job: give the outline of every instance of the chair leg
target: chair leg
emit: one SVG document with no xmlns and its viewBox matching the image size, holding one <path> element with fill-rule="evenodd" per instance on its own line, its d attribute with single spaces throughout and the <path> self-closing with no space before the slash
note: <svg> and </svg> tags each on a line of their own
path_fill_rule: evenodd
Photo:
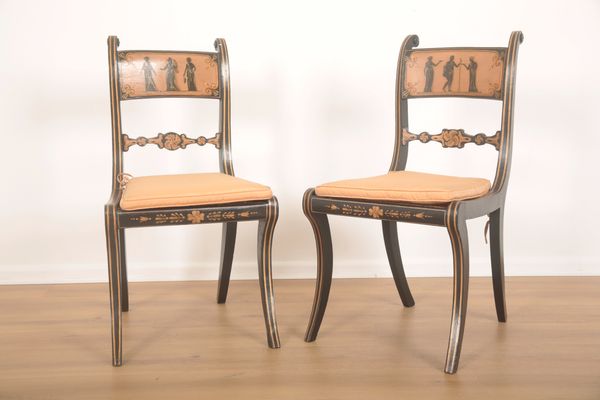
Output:
<svg viewBox="0 0 600 400">
<path fill-rule="evenodd" d="M 122 299 L 121 303 L 121 308 L 123 312 L 128 312 L 129 310 L 128 280 L 127 271 L 126 255 L 125 236 L 125 229 L 120 228 L 122 229 L 118 229 L 118 241 L 119 247 L 120 265 L 121 289 Z"/>
<path fill-rule="evenodd" d="M 332 277 L 332 262 L 333 262 L 331 238 L 329 224 L 326 214 L 312 212 L 310 204 L 311 199 L 314 193 L 314 189 L 310 189 L 305 192 L 303 203 L 303 209 L 304 213 L 310 222 L 314 232 L 317 248 L 317 275 L 316 286 L 313 305 L 308 327 L 305 336 L 305 342 L 311 342 L 316 340 L 318 333 L 326 308 L 330 290 Z"/>
<path fill-rule="evenodd" d="M 120 243 L 116 217 L 116 209 L 109 207 L 105 207 L 105 223 L 107 247 L 110 297 L 111 320 L 112 336 L 112 360 L 113 366 L 118 366 L 122 365 L 122 321 L 121 268 Z"/>
<path fill-rule="evenodd" d="M 446 225 L 451 239 L 453 254 L 454 276 L 452 313 L 451 326 L 446 359 L 445 372 L 449 374 L 453 374 L 457 371 L 459 362 L 466 317 L 468 292 L 469 272 L 468 235 L 467 230 L 466 221 L 459 213 L 458 203 L 452 203 L 448 209 Z"/>
<path fill-rule="evenodd" d="M 405 274 L 402 262 L 397 231 L 397 223 L 394 221 L 384 221 L 382 223 L 383 234 L 387 255 L 397 289 L 404 306 L 411 307 L 415 305 Z"/>
<path fill-rule="evenodd" d="M 222 232 L 221 253 L 221 261 L 217 292 L 217 303 L 222 304 L 226 302 L 234 253 L 237 227 L 237 222 L 229 222 L 223 224 Z"/>
<path fill-rule="evenodd" d="M 259 220 L 258 229 L 258 251 L 259 281 L 260 285 L 263 310 L 267 333 L 268 345 L 271 348 L 280 348 L 280 342 L 276 318 L 272 277 L 271 258 L 273 233 L 278 217 L 278 203 L 274 196 L 269 205 L 266 219 Z"/>
<path fill-rule="evenodd" d="M 495 304 L 497 316 L 499 322 L 506 322 L 507 316 L 505 297 L 504 270 L 503 247 L 503 217 L 504 211 L 502 207 L 497 210 L 489 214 L 490 222 L 490 247 L 492 271 L 493 285 Z"/>
</svg>

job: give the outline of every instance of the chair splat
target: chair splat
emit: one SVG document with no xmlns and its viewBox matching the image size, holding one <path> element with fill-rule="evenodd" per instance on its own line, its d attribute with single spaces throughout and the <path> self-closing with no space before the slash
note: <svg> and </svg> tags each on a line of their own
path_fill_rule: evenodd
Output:
<svg viewBox="0 0 600 400">
<path fill-rule="evenodd" d="M 463 129 L 443 129 L 441 133 L 433 135 L 427 132 L 422 132 L 418 134 L 412 133 L 405 128 L 402 129 L 402 144 L 405 145 L 411 141 L 418 140 L 423 143 L 427 143 L 431 141 L 435 141 L 441 143 L 444 148 L 463 148 L 465 143 L 474 143 L 477 145 L 491 144 L 498 150 L 500 149 L 500 136 L 501 132 L 497 131 L 493 136 L 488 136 L 483 133 L 478 133 L 474 135 L 466 134 Z"/>
<path fill-rule="evenodd" d="M 197 138 L 189 138 L 184 134 L 180 134 L 173 132 L 168 132 L 166 133 L 159 133 L 157 136 L 150 138 L 143 137 L 131 138 L 126 134 L 122 134 L 122 141 L 123 151 L 128 151 L 131 146 L 137 145 L 142 147 L 148 144 L 152 144 L 156 145 L 161 149 L 165 149 L 173 151 L 179 149 L 184 149 L 191 144 L 196 144 L 200 146 L 203 146 L 207 144 L 213 144 L 218 150 L 221 145 L 221 134 L 217 133 L 214 137 L 208 138 L 201 136 Z"/>
</svg>

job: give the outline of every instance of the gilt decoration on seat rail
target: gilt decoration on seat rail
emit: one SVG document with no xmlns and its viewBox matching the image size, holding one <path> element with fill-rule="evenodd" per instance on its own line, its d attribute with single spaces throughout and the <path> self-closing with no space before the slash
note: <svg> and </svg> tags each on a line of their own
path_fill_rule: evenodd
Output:
<svg viewBox="0 0 600 400">
<path fill-rule="evenodd" d="M 401 211 L 394 209 L 375 205 L 368 208 L 364 206 L 347 204 L 338 205 L 331 203 L 325 207 L 332 213 L 335 213 L 343 215 L 359 217 L 370 217 L 376 219 L 408 219 L 413 218 L 421 220 L 426 220 L 432 218 L 432 216 L 422 212 Z"/>
<path fill-rule="evenodd" d="M 258 216 L 258 212 L 254 211 L 214 211 L 204 212 L 197 210 L 185 213 L 181 212 L 172 212 L 155 214 L 154 216 L 150 215 L 133 216 L 128 218 L 132 222 L 136 222 L 140 224 L 150 223 L 158 225 L 169 224 L 182 224 L 186 223 L 195 224 L 234 221 Z"/>
</svg>

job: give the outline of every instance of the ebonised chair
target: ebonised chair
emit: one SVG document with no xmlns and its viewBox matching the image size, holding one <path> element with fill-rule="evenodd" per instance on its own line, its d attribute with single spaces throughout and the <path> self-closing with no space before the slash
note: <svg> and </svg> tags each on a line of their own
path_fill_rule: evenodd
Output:
<svg viewBox="0 0 600 400">
<path fill-rule="evenodd" d="M 317 283 L 314 301 L 305 340 L 309 342 L 316 340 L 327 304 L 332 276 L 332 248 L 327 214 L 367 218 L 381 220 L 386 251 L 397 289 L 403 304 L 409 308 L 415 304 L 404 273 L 398 240 L 396 222 L 406 222 L 447 227 L 453 251 L 454 279 L 451 326 L 445 368 L 445 372 L 451 374 L 457 372 L 466 316 L 469 272 L 467 220 L 488 215 L 490 224 L 492 276 L 497 317 L 500 322 L 506 322 L 503 261 L 503 217 L 511 157 L 515 79 L 518 48 L 523 39 L 522 32 L 512 32 L 507 48 L 470 48 L 466 47 L 415 49 L 419 43 L 418 35 L 410 35 L 404 40 L 399 53 L 396 86 L 396 141 L 390 170 L 386 175 L 328 183 L 306 190 L 303 200 L 303 210 L 313 228 L 317 245 Z M 501 127 L 492 137 L 481 133 L 470 135 L 460 129 L 443 129 L 440 134 L 412 133 L 408 128 L 408 100 L 430 97 L 459 97 L 489 99 L 502 102 Z M 442 147 L 463 148 L 465 144 L 492 145 L 498 152 L 496 176 L 492 185 L 487 179 L 454 177 L 405 171 L 409 144 L 413 141 L 441 143 Z M 463 79 L 456 79 L 458 74 L 462 74 Z"/>
<path fill-rule="evenodd" d="M 114 366 L 122 365 L 122 311 L 129 311 L 125 248 L 125 229 L 152 226 L 223 223 L 220 271 L 217 294 L 217 303 L 225 303 L 228 289 L 236 236 L 237 222 L 258 220 L 258 264 L 260 287 L 269 348 L 279 348 L 280 344 L 275 314 L 271 269 L 272 236 L 278 216 L 278 204 L 269 187 L 254 183 L 235 177 L 231 157 L 230 94 L 229 63 L 225 39 L 216 39 L 215 52 L 149 51 L 118 51 L 119 39 L 111 35 L 108 40 L 109 74 L 112 124 L 112 193 L 105 207 L 105 219 L 108 259 L 112 332 L 112 357 Z M 133 138 L 121 131 L 121 101 L 136 99 L 147 99 L 156 97 L 183 97 L 218 100 L 220 105 L 219 120 L 219 132 L 213 137 L 192 138 L 174 132 L 162 133 L 150 138 L 142 137 Z M 156 145 L 160 149 L 175 150 L 195 145 L 203 146 L 209 144 L 219 149 L 220 173 L 209 173 L 135 177 L 123 173 L 123 154 L 133 146 Z"/>
</svg>

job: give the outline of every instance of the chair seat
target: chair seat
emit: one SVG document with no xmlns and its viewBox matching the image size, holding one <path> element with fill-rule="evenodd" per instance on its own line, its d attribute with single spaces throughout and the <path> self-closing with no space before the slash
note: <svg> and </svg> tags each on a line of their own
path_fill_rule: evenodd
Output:
<svg viewBox="0 0 600 400">
<path fill-rule="evenodd" d="M 386 201 L 419 203 L 424 204 L 439 204 L 480 197 L 490 191 L 490 181 L 480 178 L 469 178 L 439 175 L 407 171 L 394 171 L 384 175 L 359 179 L 344 180 L 324 184 L 316 187 L 315 191 L 318 196 L 326 197 Z"/>
<path fill-rule="evenodd" d="M 127 183 L 120 202 L 121 210 L 132 210 L 222 204 L 272 199 L 272 192 L 269 187 L 222 173 L 199 173 L 191 174 L 133 177 Z"/>
</svg>

